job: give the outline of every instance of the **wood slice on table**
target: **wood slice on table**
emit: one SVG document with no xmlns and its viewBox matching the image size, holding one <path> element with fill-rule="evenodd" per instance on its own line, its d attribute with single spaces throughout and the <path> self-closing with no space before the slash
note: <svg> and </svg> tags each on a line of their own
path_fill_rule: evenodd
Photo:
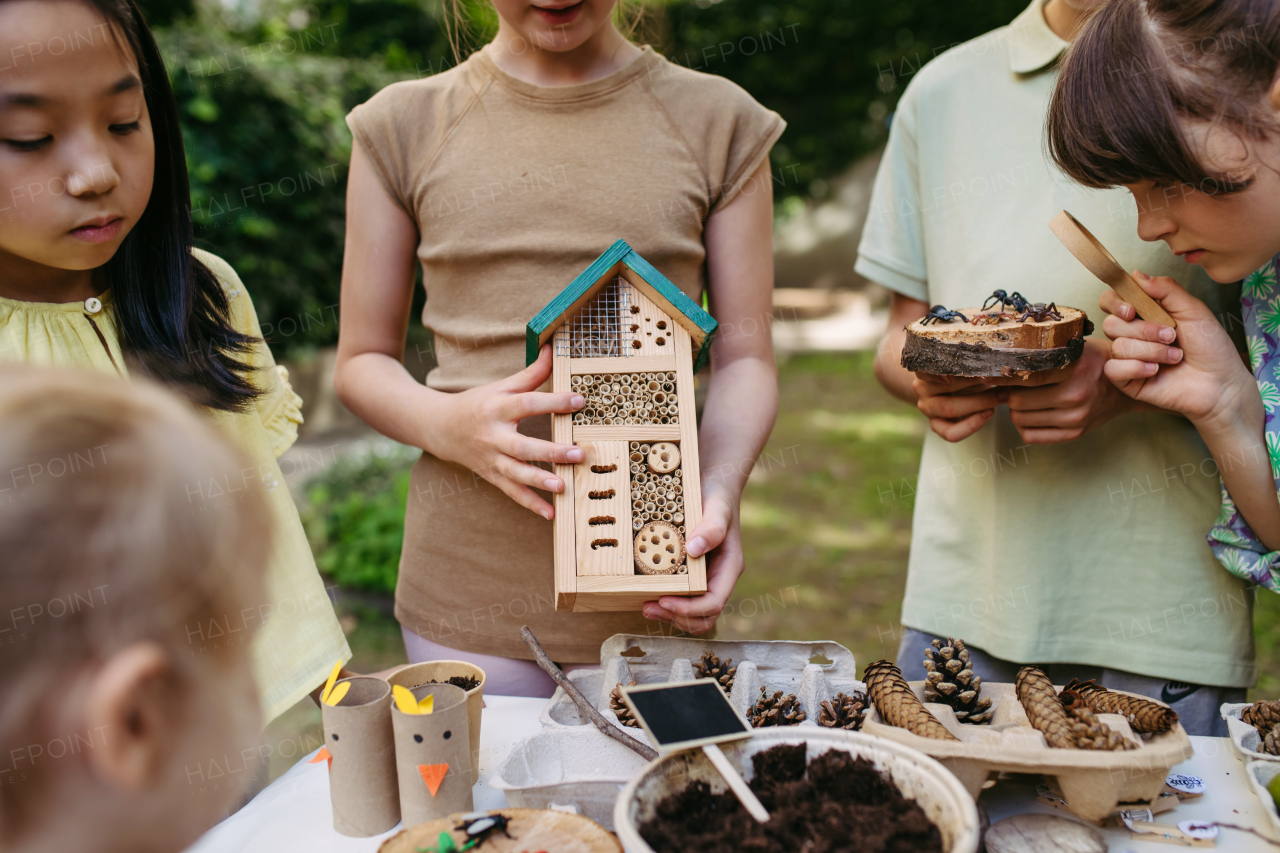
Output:
<svg viewBox="0 0 1280 853">
<path fill-rule="evenodd" d="M 507 816 L 510 838 L 500 832 L 490 833 L 479 849 L 491 853 L 534 853 L 539 850 L 554 853 L 622 853 L 622 848 L 616 838 L 597 823 L 586 817 L 552 810 L 517 808 L 504 808 L 488 812 Z M 426 822 L 402 831 L 383 842 L 377 853 L 413 853 L 420 849 L 436 848 L 440 834 L 447 831 L 459 850 L 468 840 L 464 832 L 454 828 L 462 824 L 459 814 Z"/>
<path fill-rule="evenodd" d="M 960 319 L 925 325 L 922 320 L 908 325 L 900 364 L 909 371 L 972 377 L 1017 376 L 1025 377 L 1033 372 L 1063 367 L 1075 361 L 1083 351 L 1085 337 L 1092 332 L 1093 326 L 1082 310 L 1064 306 L 1057 306 L 1063 320 L 1023 321 L 1003 319 L 996 325 L 975 325 Z M 958 311 L 971 320 L 987 312 L 979 308 L 965 308 Z"/>
<path fill-rule="evenodd" d="M 995 824 L 987 832 L 984 840 L 988 853 L 1106 853 L 1107 845 L 1102 835 L 1096 830 L 1079 822 L 1055 816 L 1031 814 L 1013 816 Z"/>
</svg>

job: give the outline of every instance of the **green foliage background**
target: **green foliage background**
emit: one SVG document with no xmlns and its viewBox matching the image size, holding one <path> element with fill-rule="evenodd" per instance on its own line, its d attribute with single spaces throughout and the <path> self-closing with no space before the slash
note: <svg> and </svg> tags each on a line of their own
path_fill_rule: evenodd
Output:
<svg viewBox="0 0 1280 853">
<path fill-rule="evenodd" d="M 418 454 L 408 449 L 387 454 L 356 455 L 342 458 L 329 469 L 307 483 L 302 519 L 319 568 L 343 587 L 390 594 L 394 592 L 402 546 L 404 516 L 412 466 Z"/>
<path fill-rule="evenodd" d="M 454 64 L 438 0 L 258 0 L 235 5 L 213 0 L 141 0 L 156 27 L 182 111 L 199 244 L 229 259 L 249 288 L 277 357 L 336 341 L 346 173 L 351 141 L 343 116 L 391 81 L 432 75 Z M 825 196 L 835 175 L 884 141 L 888 119 L 904 86 L 922 63 L 948 47 L 1010 21 L 1026 4 L 1017 0 L 649 0 L 637 35 L 680 64 L 732 79 L 786 119 L 789 126 L 773 154 L 779 201 Z M 479 45 L 494 26 L 494 13 L 487 0 L 464 0 Z"/>
</svg>

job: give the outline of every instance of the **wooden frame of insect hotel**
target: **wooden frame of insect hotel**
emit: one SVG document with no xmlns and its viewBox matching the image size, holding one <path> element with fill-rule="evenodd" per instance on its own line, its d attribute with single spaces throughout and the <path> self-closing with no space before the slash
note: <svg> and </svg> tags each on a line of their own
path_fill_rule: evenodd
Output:
<svg viewBox="0 0 1280 853">
<path fill-rule="evenodd" d="M 587 402 L 576 414 L 552 414 L 553 441 L 582 447 L 585 457 L 578 465 L 555 464 L 555 472 L 565 483 L 564 491 L 554 497 L 554 573 L 557 610 L 588 611 L 639 610 L 643 602 L 665 595 L 697 595 L 706 592 L 705 557 L 690 558 L 685 551 L 685 537 L 702 519 L 693 374 L 707 363 L 717 322 L 622 240 L 617 241 L 528 323 L 526 333 L 527 361 L 532 364 L 545 344 L 552 343 L 554 392 L 577 391 Z"/>
</svg>

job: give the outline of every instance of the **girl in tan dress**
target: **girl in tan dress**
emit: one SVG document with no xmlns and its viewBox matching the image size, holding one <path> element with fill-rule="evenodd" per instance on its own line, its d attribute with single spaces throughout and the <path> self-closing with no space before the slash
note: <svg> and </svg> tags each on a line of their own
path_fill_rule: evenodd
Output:
<svg viewBox="0 0 1280 853">
<path fill-rule="evenodd" d="M 613 22 L 615 0 L 493 0 L 501 22 L 495 40 L 446 73 L 389 86 L 347 118 L 355 138 L 349 182 L 340 343 L 334 384 L 344 403 L 381 433 L 425 451 L 412 474 L 396 603 L 410 659 L 460 658 L 484 667 L 492 694 L 549 695 L 553 685 L 531 661 L 517 631 L 528 623 L 554 659 L 569 664 L 597 661 L 601 642 L 614 633 L 706 632 L 712 628 L 744 567 L 738 519 L 740 493 L 776 415 L 776 372 L 769 330 L 772 285 L 770 149 L 785 128 L 782 119 L 725 79 L 688 70 L 626 40 Z M 584 405 L 580 395 L 539 392 L 551 376 L 549 351 L 527 369 L 523 365 L 525 323 L 619 237 L 633 247 L 696 302 L 706 293 L 719 324 L 700 435 L 704 520 L 688 535 L 689 554 L 708 554 L 708 593 L 695 598 L 664 597 L 645 604 L 643 613 L 567 613 L 554 611 L 550 494 L 564 483 L 535 462 L 579 463 L 582 450 L 550 441 L 550 412 L 571 412 Z M 437 365 L 420 385 L 402 365 L 417 256 L 427 296 L 422 321 L 434 334 Z"/>
</svg>

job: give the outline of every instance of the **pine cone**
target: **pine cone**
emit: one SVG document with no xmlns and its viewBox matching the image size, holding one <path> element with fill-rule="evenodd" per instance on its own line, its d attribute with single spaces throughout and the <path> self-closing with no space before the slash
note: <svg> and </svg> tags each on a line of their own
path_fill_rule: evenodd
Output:
<svg viewBox="0 0 1280 853">
<path fill-rule="evenodd" d="M 1074 690 L 1064 689 L 1060 695 L 1059 700 L 1072 722 L 1072 736 L 1075 743 L 1075 748 L 1117 751 L 1136 748 L 1136 744 L 1100 721 L 1086 698 Z"/>
<path fill-rule="evenodd" d="M 696 679 L 711 678 L 717 681 L 727 694 L 731 691 L 737 667 L 730 667 L 731 658 L 725 658 L 722 662 L 719 657 L 708 651 L 704 651 L 701 657 L 701 661 L 693 665 Z"/>
<path fill-rule="evenodd" d="M 619 682 L 611 692 L 609 702 L 609 707 L 615 714 L 622 725 L 627 727 L 640 728 L 639 724 L 635 719 L 629 707 L 625 702 L 621 690 L 622 686 Z M 636 682 L 632 679 L 627 686 L 635 686 Z"/>
<path fill-rule="evenodd" d="M 754 729 L 769 726 L 781 726 L 796 725 L 805 720 L 807 715 L 799 707 L 795 694 L 789 694 L 784 697 L 781 691 L 776 691 L 771 698 L 762 687 L 761 696 L 747 712 L 748 721 Z"/>
<path fill-rule="evenodd" d="M 1178 720 L 1178 714 L 1167 706 L 1149 699 L 1117 693 L 1095 683 L 1092 679 L 1081 683 L 1074 679 L 1063 689 L 1073 691 L 1081 695 L 1092 710 L 1098 713 L 1114 713 L 1125 717 L 1135 732 L 1148 733 L 1163 733 L 1171 730 Z M 1280 722 L 1280 703 L 1277 703 L 1275 722 Z"/>
<path fill-rule="evenodd" d="M 961 723 L 989 724 L 993 715 L 990 698 L 980 698 L 981 680 L 973 671 L 970 662 L 970 654 L 962 640 L 949 638 L 945 642 L 940 639 L 932 640 L 931 647 L 925 651 L 924 666 L 927 672 L 924 694 L 925 701 L 946 704 L 954 710 L 957 718 Z"/>
<path fill-rule="evenodd" d="M 915 695 L 897 667 L 886 659 L 870 664 L 864 671 L 864 678 L 870 698 L 880 714 L 890 725 L 906 729 L 915 735 L 940 740 L 958 740 L 923 705 Z"/>
<path fill-rule="evenodd" d="M 1253 726 L 1259 731 L 1260 735 L 1264 735 L 1280 722 L 1280 700 L 1256 702 L 1243 710 L 1241 719 L 1248 724 Z"/>
<path fill-rule="evenodd" d="M 1257 752 L 1275 756 L 1280 756 L 1280 723 L 1278 723 L 1264 732 L 1260 731 L 1261 738 L 1256 749 Z"/>
<path fill-rule="evenodd" d="M 1015 681 L 1017 697 L 1024 708 L 1033 727 L 1043 733 L 1049 746 L 1055 748 L 1076 748 L 1072 720 L 1063 707 L 1051 682 L 1043 672 L 1034 667 L 1024 667 L 1018 671 Z"/>
<path fill-rule="evenodd" d="M 838 728 L 855 731 L 860 730 L 867 708 L 867 698 L 865 694 L 856 693 L 851 697 L 842 692 L 837 694 L 835 700 L 826 700 L 822 702 L 818 721 L 821 726 L 832 728 Z"/>
</svg>

